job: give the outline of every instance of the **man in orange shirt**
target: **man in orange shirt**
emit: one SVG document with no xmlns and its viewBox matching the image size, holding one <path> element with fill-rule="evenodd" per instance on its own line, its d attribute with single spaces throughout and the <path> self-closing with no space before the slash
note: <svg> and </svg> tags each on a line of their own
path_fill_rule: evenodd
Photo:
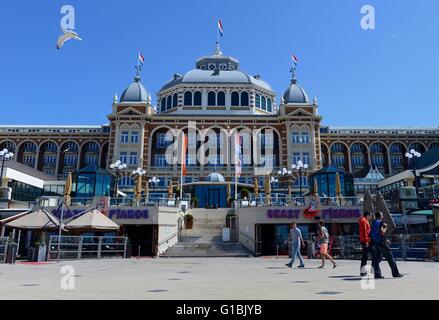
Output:
<svg viewBox="0 0 439 320">
<path fill-rule="evenodd" d="M 372 216 L 370 212 L 364 212 L 363 216 L 359 220 L 359 232 L 360 242 L 362 246 L 362 254 L 360 272 L 361 276 L 363 276 L 367 275 L 367 273 L 364 267 L 367 265 L 368 256 L 370 251 L 370 225 L 369 221 L 371 220 Z"/>
</svg>

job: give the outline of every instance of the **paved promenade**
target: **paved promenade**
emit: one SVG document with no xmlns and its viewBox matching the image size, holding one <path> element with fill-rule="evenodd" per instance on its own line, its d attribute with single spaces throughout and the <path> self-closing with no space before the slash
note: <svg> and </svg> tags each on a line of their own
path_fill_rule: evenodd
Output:
<svg viewBox="0 0 439 320">
<path fill-rule="evenodd" d="M 431 262 L 398 262 L 400 271 L 407 275 L 399 280 L 391 278 L 390 270 L 386 262 L 382 263 L 383 275 L 387 278 L 375 281 L 375 289 L 364 290 L 361 286 L 362 281 L 358 274 L 359 261 L 340 260 L 335 270 L 329 262 L 325 270 L 318 269 L 319 260 L 306 260 L 306 269 L 290 269 L 284 266 L 288 258 L 261 257 L 259 258 L 160 258 L 75 261 L 34 265 L 30 264 L 0 265 L 0 281 L 2 289 L 1 299 L 234 299 L 400 299 L 438 299 L 439 263 Z M 76 272 L 69 277 L 62 279 L 61 266 L 69 265 L 65 271 Z M 61 288 L 62 284 L 68 287 L 74 284 L 75 290 Z"/>
</svg>

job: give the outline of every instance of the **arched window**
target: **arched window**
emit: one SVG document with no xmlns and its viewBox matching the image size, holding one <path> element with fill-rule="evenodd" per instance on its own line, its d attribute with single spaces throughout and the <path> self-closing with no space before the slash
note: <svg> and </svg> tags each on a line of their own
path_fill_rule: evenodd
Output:
<svg viewBox="0 0 439 320">
<path fill-rule="evenodd" d="M 231 97 L 231 105 L 233 106 L 237 106 L 241 105 L 239 103 L 239 93 L 237 92 L 232 92 Z"/>
<path fill-rule="evenodd" d="M 212 91 L 211 90 L 208 94 L 208 106 L 215 106 L 216 104 L 216 93 Z"/>
<path fill-rule="evenodd" d="M 266 110 L 266 98 L 263 96 L 262 95 L 261 102 L 261 109 Z"/>
<path fill-rule="evenodd" d="M 261 107 L 261 103 L 260 96 L 259 94 L 256 94 L 256 98 L 255 101 L 256 99 L 255 105 L 256 103 L 256 108 L 260 108 Z"/>
<path fill-rule="evenodd" d="M 242 92 L 241 95 L 241 106 L 249 106 L 249 96 L 248 92 Z"/>
<path fill-rule="evenodd" d="M 268 98 L 267 101 L 267 110 L 268 112 L 272 112 L 272 102 L 270 98 Z"/>
<path fill-rule="evenodd" d="M 167 110 L 170 109 L 171 109 L 172 105 L 172 96 L 168 96 L 167 99 Z"/>
<path fill-rule="evenodd" d="M 175 108 L 176 108 L 178 103 L 178 94 L 176 93 L 175 92 L 173 96 L 173 100 L 172 107 Z"/>
<path fill-rule="evenodd" d="M 188 91 L 187 90 L 184 94 L 184 105 L 187 106 L 192 106 L 192 92 Z"/>
<path fill-rule="evenodd" d="M 162 98 L 161 103 L 161 110 L 162 112 L 166 110 L 166 99 L 164 98 Z"/>
<path fill-rule="evenodd" d="M 197 91 L 194 94 L 194 105 L 197 106 L 201 106 L 202 102 L 202 96 L 201 92 Z"/>
<path fill-rule="evenodd" d="M 225 92 L 221 91 L 219 93 L 218 91 L 217 98 L 217 105 L 220 106 L 225 106 Z"/>
</svg>

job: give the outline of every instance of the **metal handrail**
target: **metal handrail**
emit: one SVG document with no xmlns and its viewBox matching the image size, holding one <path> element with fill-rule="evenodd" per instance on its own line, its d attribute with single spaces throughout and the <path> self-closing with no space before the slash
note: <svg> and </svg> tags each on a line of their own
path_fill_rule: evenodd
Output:
<svg viewBox="0 0 439 320">
<path fill-rule="evenodd" d="M 160 241 L 160 243 L 159 241 L 157 245 L 159 246 L 170 240 L 175 237 L 178 237 L 178 234 L 180 233 L 176 232 L 166 238 Z"/>
</svg>

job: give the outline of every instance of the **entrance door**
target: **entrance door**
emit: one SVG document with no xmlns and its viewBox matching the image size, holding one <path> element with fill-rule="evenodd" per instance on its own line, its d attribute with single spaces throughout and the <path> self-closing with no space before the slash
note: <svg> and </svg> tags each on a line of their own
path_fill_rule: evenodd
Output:
<svg viewBox="0 0 439 320">
<path fill-rule="evenodd" d="M 276 253 L 276 238 L 275 225 L 271 225 L 270 224 L 266 225 L 261 225 L 261 255 L 275 255 Z"/>
<path fill-rule="evenodd" d="M 220 206 L 220 191 L 217 189 L 208 189 L 208 206 L 212 208 L 219 208 Z"/>
<path fill-rule="evenodd" d="M 153 248 L 154 243 L 153 238 L 154 240 L 154 230 L 155 226 L 149 225 L 125 225 L 125 231 L 129 239 L 131 246 L 132 257 L 141 256 L 154 256 L 154 246 Z"/>
</svg>

